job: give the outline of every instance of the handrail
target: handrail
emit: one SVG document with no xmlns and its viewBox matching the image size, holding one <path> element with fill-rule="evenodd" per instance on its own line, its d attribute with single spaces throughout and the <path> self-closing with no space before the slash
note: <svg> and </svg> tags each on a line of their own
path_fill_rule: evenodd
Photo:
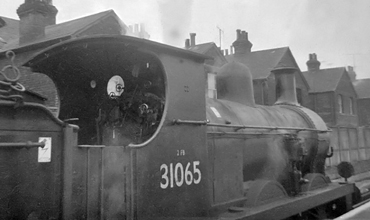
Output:
<svg viewBox="0 0 370 220">
<path fill-rule="evenodd" d="M 237 130 L 235 131 L 242 129 L 258 129 L 277 130 L 293 130 L 298 132 L 303 131 L 312 131 L 321 133 L 330 132 L 332 131 L 330 129 L 326 130 L 321 130 L 312 128 L 296 127 L 288 127 L 268 126 L 258 126 L 242 125 L 222 124 L 216 123 L 212 123 L 208 120 L 199 121 L 195 120 L 187 120 L 175 119 L 174 121 L 173 119 L 173 124 L 182 124 L 201 125 L 206 125 L 212 127 L 219 127 L 234 128 Z"/>
<path fill-rule="evenodd" d="M 174 121 L 173 119 L 173 124 L 185 124 L 200 125 L 207 125 L 209 122 L 209 120 L 198 121 L 194 120 L 187 120 L 175 119 Z"/>
<path fill-rule="evenodd" d="M 77 145 L 77 147 L 82 148 L 104 148 L 107 146 L 105 145 Z"/>
<path fill-rule="evenodd" d="M 237 125 L 221 124 L 213 123 L 208 123 L 207 126 L 216 127 L 221 127 L 236 128 L 237 130 L 242 129 L 249 129 L 247 128 L 254 129 L 258 129 L 277 130 L 294 130 L 299 132 L 302 131 L 314 131 L 322 133 L 328 132 L 332 132 L 331 131 L 330 129 L 326 130 L 322 130 L 310 128 L 296 127 L 290 127 L 264 126 L 255 126 Z"/>
<path fill-rule="evenodd" d="M 17 142 L 11 143 L 0 143 L 0 148 L 37 148 L 39 147 L 44 148 L 45 146 L 45 142 L 34 142 L 28 141 L 26 142 L 21 142 L 15 143 Z"/>
</svg>

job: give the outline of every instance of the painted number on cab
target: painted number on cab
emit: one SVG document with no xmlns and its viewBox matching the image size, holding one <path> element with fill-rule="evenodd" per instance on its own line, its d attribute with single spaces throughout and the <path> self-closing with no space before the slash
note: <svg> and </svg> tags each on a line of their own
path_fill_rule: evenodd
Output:
<svg viewBox="0 0 370 220">
<path fill-rule="evenodd" d="M 167 189 L 168 187 L 172 188 L 175 186 L 180 187 L 186 184 L 186 185 L 199 184 L 201 180 L 201 172 L 199 168 L 198 167 L 200 163 L 199 161 L 193 161 L 192 163 L 188 162 L 185 167 L 182 163 L 178 163 L 176 164 L 170 163 L 169 165 L 165 164 L 160 165 L 160 170 L 162 174 L 162 178 L 160 183 L 160 187 L 163 189 Z"/>
</svg>

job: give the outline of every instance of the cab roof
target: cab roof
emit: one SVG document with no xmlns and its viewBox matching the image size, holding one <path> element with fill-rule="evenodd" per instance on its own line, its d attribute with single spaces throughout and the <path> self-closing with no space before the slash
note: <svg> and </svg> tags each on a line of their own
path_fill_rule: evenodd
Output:
<svg viewBox="0 0 370 220">
<path fill-rule="evenodd" d="M 68 49 L 69 48 L 73 48 L 81 46 L 87 47 L 90 44 L 99 44 L 104 45 L 115 44 L 121 44 L 128 45 L 136 47 L 140 50 L 151 52 L 170 54 L 174 56 L 181 57 L 193 60 L 199 62 L 204 62 L 205 59 L 212 59 L 211 57 L 183 49 L 152 41 L 129 36 L 121 35 L 93 35 L 95 36 L 83 37 L 79 38 L 65 41 L 46 48 L 37 53 L 29 59 L 25 61 L 22 65 L 25 66 L 35 68 L 43 61 L 52 55 L 60 53 Z"/>
</svg>

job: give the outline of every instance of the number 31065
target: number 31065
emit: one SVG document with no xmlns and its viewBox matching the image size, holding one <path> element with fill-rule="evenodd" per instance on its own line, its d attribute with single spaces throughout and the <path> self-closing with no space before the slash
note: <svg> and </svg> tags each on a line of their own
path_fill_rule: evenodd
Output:
<svg viewBox="0 0 370 220">
<path fill-rule="evenodd" d="M 201 172 L 198 167 L 200 163 L 199 161 L 193 161 L 192 163 L 190 162 L 186 164 L 185 170 L 182 163 L 178 163 L 175 165 L 172 163 L 169 164 L 169 166 L 166 164 L 162 164 L 160 167 L 161 174 L 163 171 L 162 178 L 162 179 L 160 183 L 160 188 L 165 189 L 169 187 L 172 188 L 176 185 L 178 187 L 180 187 L 185 184 L 188 185 L 195 184 L 199 184 L 201 180 Z"/>
</svg>

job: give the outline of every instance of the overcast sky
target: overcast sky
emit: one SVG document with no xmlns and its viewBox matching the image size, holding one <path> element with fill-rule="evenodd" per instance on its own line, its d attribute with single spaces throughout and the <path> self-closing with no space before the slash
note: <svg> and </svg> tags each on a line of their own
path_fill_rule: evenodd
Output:
<svg viewBox="0 0 370 220">
<path fill-rule="evenodd" d="M 52 0 L 59 11 L 57 18 L 57 23 L 63 22 L 106 10 L 113 9 L 126 25 L 144 22 L 152 40 L 177 46 L 182 47 L 190 32 L 196 32 L 196 43 L 215 42 L 219 47 L 219 29 L 221 29 L 221 45 L 223 49 L 229 49 L 236 36 L 236 29 L 241 29 L 248 32 L 250 41 L 254 44 L 251 51 L 289 46 L 302 71 L 307 71 L 306 63 L 309 53 L 316 53 L 322 68 L 346 66 L 355 66 L 358 78 L 370 78 L 370 0 Z M 0 16 L 18 19 L 16 10 L 25 0 L 1 0 L 0 7 Z"/>
</svg>

